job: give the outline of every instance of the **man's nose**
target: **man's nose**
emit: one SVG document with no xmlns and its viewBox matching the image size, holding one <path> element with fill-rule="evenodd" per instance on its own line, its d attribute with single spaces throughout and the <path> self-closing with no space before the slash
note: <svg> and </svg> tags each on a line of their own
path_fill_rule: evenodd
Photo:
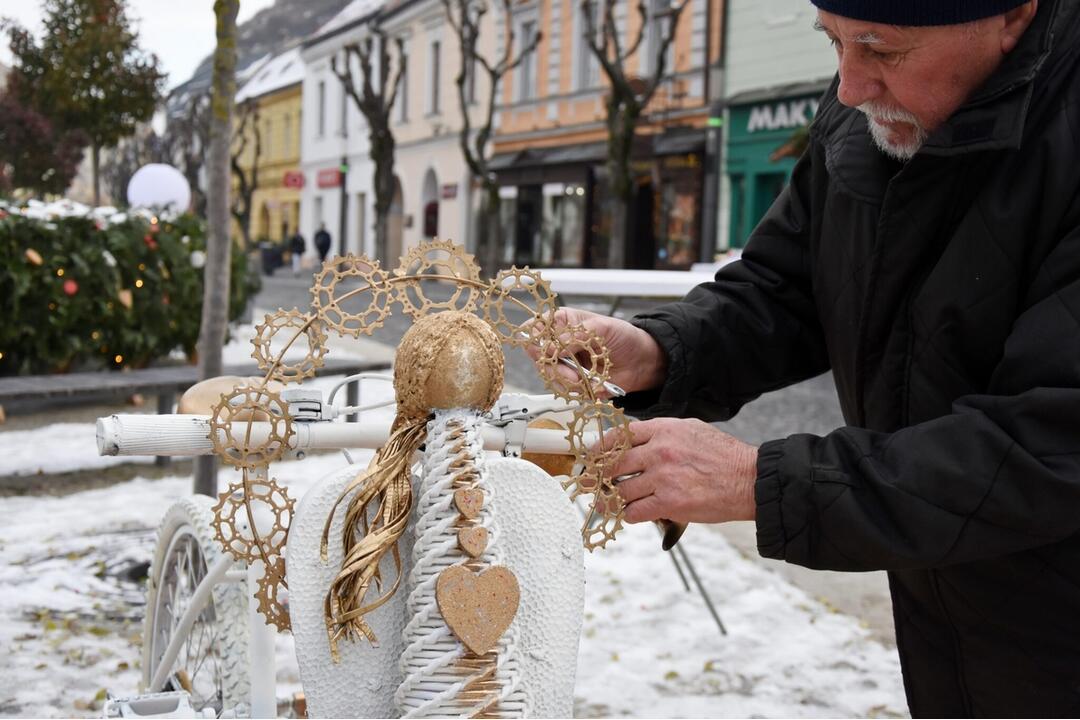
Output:
<svg viewBox="0 0 1080 720">
<path fill-rule="evenodd" d="M 839 65 L 840 84 L 837 93 L 839 101 L 846 106 L 853 107 L 875 100 L 880 97 L 883 91 L 883 86 L 879 78 L 866 67 L 866 63 L 855 57 L 858 53 L 848 52 L 841 57 Z"/>
</svg>

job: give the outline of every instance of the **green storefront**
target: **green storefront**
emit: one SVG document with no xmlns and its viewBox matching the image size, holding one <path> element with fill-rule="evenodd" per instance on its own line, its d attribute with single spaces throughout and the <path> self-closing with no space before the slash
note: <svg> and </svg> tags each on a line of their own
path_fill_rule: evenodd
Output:
<svg viewBox="0 0 1080 720">
<path fill-rule="evenodd" d="M 820 90 L 809 92 L 804 87 L 799 95 L 782 97 L 760 97 L 756 100 L 733 98 L 729 107 L 727 144 L 724 169 L 728 183 L 729 245 L 735 248 L 743 247 L 752 231 L 787 183 L 805 138 L 805 131 L 817 109 Z"/>
</svg>

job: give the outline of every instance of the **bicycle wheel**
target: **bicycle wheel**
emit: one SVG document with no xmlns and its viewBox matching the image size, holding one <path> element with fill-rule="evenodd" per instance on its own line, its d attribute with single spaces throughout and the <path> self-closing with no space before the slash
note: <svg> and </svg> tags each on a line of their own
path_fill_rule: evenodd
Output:
<svg viewBox="0 0 1080 720">
<path fill-rule="evenodd" d="M 162 662 L 164 654 L 200 582 L 224 551 L 213 536 L 213 499 L 203 496 L 193 496 L 178 501 L 169 508 L 161 524 L 149 576 L 143 640 L 143 688 L 148 687 Z M 213 708 L 216 714 L 242 703 L 250 705 L 248 600 L 246 582 L 237 583 L 221 582 L 214 587 L 210 601 L 197 618 L 180 649 L 162 691 L 183 690 L 189 692 L 194 709 Z"/>
</svg>

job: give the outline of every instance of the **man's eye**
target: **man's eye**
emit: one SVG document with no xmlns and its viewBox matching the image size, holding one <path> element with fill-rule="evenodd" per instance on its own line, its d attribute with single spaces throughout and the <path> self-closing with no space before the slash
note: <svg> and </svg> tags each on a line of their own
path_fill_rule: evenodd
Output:
<svg viewBox="0 0 1080 720">
<path fill-rule="evenodd" d="M 902 53 L 874 50 L 873 53 L 876 58 L 886 63 L 893 63 L 898 62 Z"/>
</svg>

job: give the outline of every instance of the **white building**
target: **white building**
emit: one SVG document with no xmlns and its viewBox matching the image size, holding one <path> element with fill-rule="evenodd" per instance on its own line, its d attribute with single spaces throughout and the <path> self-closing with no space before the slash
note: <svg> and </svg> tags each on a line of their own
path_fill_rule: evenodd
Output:
<svg viewBox="0 0 1080 720">
<path fill-rule="evenodd" d="M 341 64 L 347 43 L 361 41 L 368 29 L 367 21 L 384 4 L 382 0 L 354 0 L 305 42 L 301 53 L 306 69 L 302 90 L 301 166 L 305 181 L 301 195 L 300 230 L 308 240 L 308 253 L 316 253 L 312 239 L 323 224 L 332 236 L 331 253 L 346 252 L 363 253 L 374 258 L 374 198 L 367 123 L 331 68 L 331 58 L 336 56 Z M 357 83 L 362 82 L 362 75 L 354 60 L 352 70 Z M 342 226 L 346 229 L 342 246 Z"/>
<path fill-rule="evenodd" d="M 394 111 L 392 128 L 396 139 L 395 170 L 398 182 L 395 209 L 400 209 L 401 247 L 406 250 L 431 237 L 453 240 L 473 249 L 472 209 L 476 204 L 470 174 L 460 147 L 462 113 L 456 82 L 462 59 L 458 38 L 447 20 L 442 0 L 419 0 L 397 4 L 384 14 L 382 25 L 389 37 L 402 38 L 407 61 L 405 74 Z M 480 124 L 490 88 L 485 78 L 478 74 L 469 85 L 472 99 L 469 109 L 473 130 Z M 486 15 L 477 53 L 492 59 L 496 35 L 493 9 Z"/>
<path fill-rule="evenodd" d="M 796 159 L 785 155 L 781 148 L 814 117 L 818 99 L 836 73 L 836 56 L 824 34 L 812 29 L 817 14 L 811 3 L 788 0 L 728 0 L 728 27 L 725 33 L 726 57 L 724 132 L 719 226 L 720 248 L 740 247 L 788 180 Z"/>
</svg>

